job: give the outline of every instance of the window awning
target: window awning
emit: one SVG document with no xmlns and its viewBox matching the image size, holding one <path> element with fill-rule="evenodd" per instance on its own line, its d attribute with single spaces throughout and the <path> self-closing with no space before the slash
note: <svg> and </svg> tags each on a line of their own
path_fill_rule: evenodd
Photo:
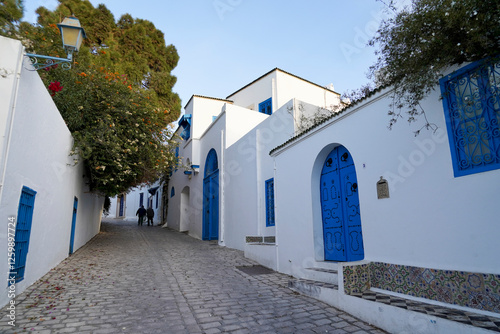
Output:
<svg viewBox="0 0 500 334">
<path fill-rule="evenodd" d="M 192 115 L 190 114 L 186 114 L 182 116 L 178 123 L 178 124 L 184 128 L 189 127 L 191 124 L 191 119 Z"/>
<path fill-rule="evenodd" d="M 154 196 L 159 187 L 158 186 L 156 187 L 150 188 L 148 191 L 150 194 Z"/>
</svg>

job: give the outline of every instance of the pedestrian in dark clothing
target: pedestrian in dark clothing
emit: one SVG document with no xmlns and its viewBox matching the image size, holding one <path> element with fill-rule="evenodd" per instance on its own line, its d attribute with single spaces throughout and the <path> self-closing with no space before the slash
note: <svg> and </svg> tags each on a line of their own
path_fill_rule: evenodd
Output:
<svg viewBox="0 0 500 334">
<path fill-rule="evenodd" d="M 154 210 L 150 207 L 148 207 L 147 211 L 148 227 L 150 224 L 151 221 L 151 226 L 155 226 L 153 224 Z"/>
<path fill-rule="evenodd" d="M 143 225 L 144 217 L 146 214 L 147 213 L 146 210 L 142 204 L 141 207 L 137 210 L 136 215 L 137 217 L 138 215 L 138 225 Z"/>
</svg>

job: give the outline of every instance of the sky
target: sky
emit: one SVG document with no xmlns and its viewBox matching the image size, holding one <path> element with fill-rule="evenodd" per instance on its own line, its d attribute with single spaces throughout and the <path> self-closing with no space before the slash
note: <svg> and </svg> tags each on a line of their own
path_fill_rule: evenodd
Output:
<svg viewBox="0 0 500 334">
<path fill-rule="evenodd" d="M 367 77 L 368 68 L 376 62 L 375 48 L 366 45 L 369 39 L 374 36 L 381 20 L 389 16 L 382 2 L 373 0 L 216 0 L 89 0 L 95 6 L 102 3 L 111 11 L 117 20 L 127 12 L 134 17 L 149 20 L 165 34 L 166 43 L 176 46 L 180 58 L 179 63 L 172 73 L 178 78 L 173 90 L 181 97 L 183 108 L 193 94 L 219 98 L 224 98 L 276 67 L 323 86 L 333 83 L 335 91 L 339 93 L 358 88 L 370 81 Z M 54 10 L 59 2 L 55 0 L 25 0 L 25 21 L 36 22 L 35 9 L 41 6 Z"/>
</svg>

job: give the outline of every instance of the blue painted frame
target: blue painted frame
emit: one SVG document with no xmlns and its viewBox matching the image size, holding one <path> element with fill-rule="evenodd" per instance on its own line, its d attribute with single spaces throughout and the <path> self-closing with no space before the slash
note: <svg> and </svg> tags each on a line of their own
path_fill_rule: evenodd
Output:
<svg viewBox="0 0 500 334">
<path fill-rule="evenodd" d="M 74 197 L 73 210 L 72 220 L 71 231 L 70 240 L 69 253 L 70 255 L 73 254 L 74 250 L 74 241 L 76 226 L 77 211 L 78 203 L 78 198 L 76 197 Z"/>
<path fill-rule="evenodd" d="M 274 202 L 275 204 L 274 197 L 274 178 L 271 178 L 265 181 L 265 187 L 266 215 L 266 227 L 270 227 L 275 226 L 275 211 Z"/>
<path fill-rule="evenodd" d="M 9 277 L 11 276 L 15 277 L 15 281 L 18 282 L 23 281 L 26 267 L 27 256 L 29 249 L 29 244 L 34 210 L 35 198 L 37 192 L 25 186 L 23 186 L 20 198 L 17 217 L 15 237 L 15 263 L 9 273 Z"/>
<path fill-rule="evenodd" d="M 270 98 L 260 103 L 259 104 L 259 112 L 269 115 L 273 114 L 272 113 L 272 98 Z"/>
<path fill-rule="evenodd" d="M 173 187 L 172 186 L 170 196 L 171 198 L 175 196 L 175 188 Z"/>
<path fill-rule="evenodd" d="M 141 192 L 140 195 L 139 207 L 143 206 L 144 204 L 143 205 L 144 201 L 144 193 Z"/>
<path fill-rule="evenodd" d="M 457 177 L 494 170 L 500 168 L 500 130 L 499 126 L 500 102 L 500 72 L 494 70 L 499 64 L 488 59 L 472 63 L 440 79 L 440 84 L 451 155 L 453 164 L 454 176 Z M 478 133 L 475 137 L 488 141 L 490 152 L 497 152 L 490 156 L 484 154 L 480 158 L 484 160 L 485 156 L 497 160 L 476 165 L 470 161 L 468 166 L 462 166 L 461 161 L 466 161 L 471 158 L 478 158 L 474 152 L 470 157 L 464 152 L 465 146 L 471 144 L 471 132 L 475 127 L 466 126 L 460 117 L 471 111 L 470 106 L 463 108 L 466 104 L 473 105 L 474 111 L 481 111 L 480 116 L 473 120 L 483 120 L 477 128 Z M 465 96 L 463 100 L 457 96 L 454 87 L 459 81 L 472 85 L 473 80 L 477 80 L 477 93 Z M 472 102 L 465 99 L 472 97 Z M 466 127 L 466 132 L 463 131 L 462 127 Z M 464 121 L 471 123 L 472 119 Z M 477 96 L 481 100 L 476 100 Z"/>
</svg>

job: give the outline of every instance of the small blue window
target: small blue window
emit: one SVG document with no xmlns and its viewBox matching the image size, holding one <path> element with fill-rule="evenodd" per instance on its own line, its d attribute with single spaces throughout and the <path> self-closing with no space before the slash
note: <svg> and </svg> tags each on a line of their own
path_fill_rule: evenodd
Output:
<svg viewBox="0 0 500 334">
<path fill-rule="evenodd" d="M 266 226 L 275 226 L 275 221 L 274 200 L 274 178 L 272 178 L 266 181 L 265 180 L 266 204 Z"/>
<path fill-rule="evenodd" d="M 452 157 L 455 176 L 461 176 L 500 168 L 500 62 L 497 57 L 496 61 L 490 59 L 473 63 L 441 79 L 440 84 Z"/>
<path fill-rule="evenodd" d="M 29 245 L 33 216 L 36 191 L 33 190 L 27 187 L 23 187 L 19 204 L 17 217 L 10 219 L 9 217 L 8 232 L 9 234 L 13 233 L 13 228 L 15 225 L 14 250 L 14 254 L 9 260 L 9 277 L 14 277 L 16 282 L 18 282 L 24 279 L 25 270 Z M 8 285 L 11 285 L 10 280 Z M 11 258 L 12 258 L 13 262 L 10 261 Z"/>
<path fill-rule="evenodd" d="M 175 189 L 173 186 L 171 189 L 170 197 L 174 197 L 175 195 Z"/>
<path fill-rule="evenodd" d="M 272 113 L 272 98 L 270 98 L 260 103 L 259 104 L 259 112 L 269 115 L 273 114 Z"/>
<path fill-rule="evenodd" d="M 144 198 L 144 193 L 140 193 L 140 201 L 139 206 L 143 206 Z"/>
<path fill-rule="evenodd" d="M 179 126 L 183 127 L 184 130 L 182 131 L 180 135 L 183 139 L 187 141 L 190 137 L 191 117 L 193 115 L 187 114 L 189 115 L 183 115 L 179 121 Z"/>
</svg>

